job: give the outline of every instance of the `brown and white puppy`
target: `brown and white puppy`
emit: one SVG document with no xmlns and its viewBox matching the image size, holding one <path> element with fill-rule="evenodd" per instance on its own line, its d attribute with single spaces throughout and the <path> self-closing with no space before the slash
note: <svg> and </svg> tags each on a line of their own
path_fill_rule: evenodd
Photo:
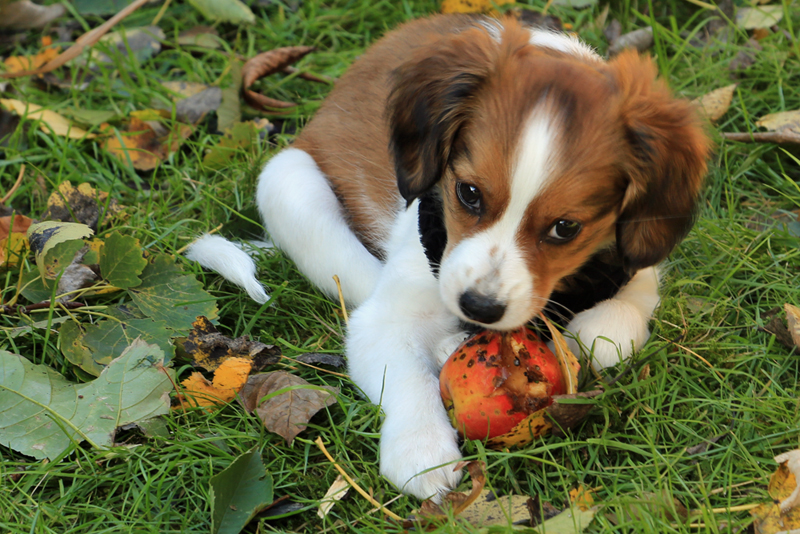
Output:
<svg viewBox="0 0 800 534">
<path fill-rule="evenodd" d="M 649 335 L 647 323 L 659 299 L 656 268 L 690 228 L 710 145 L 689 102 L 674 98 L 656 73 L 652 60 L 627 52 L 606 64 L 586 45 L 565 35 L 522 28 L 518 22 L 461 16 L 440 16 L 408 23 L 377 42 L 345 74 L 294 144 L 271 159 L 259 178 L 257 202 L 271 237 L 315 284 L 335 296 L 333 274 L 339 275 L 346 300 L 358 307 L 352 315 L 346 345 L 351 378 L 385 413 L 381 439 L 381 472 L 403 491 L 421 497 L 441 495 L 460 480 L 452 465 L 460 458 L 457 438 L 440 401 L 437 376 L 441 365 L 473 324 L 503 331 L 523 326 L 545 309 L 593 350 L 595 366 L 613 365 L 641 346 Z"/>
</svg>

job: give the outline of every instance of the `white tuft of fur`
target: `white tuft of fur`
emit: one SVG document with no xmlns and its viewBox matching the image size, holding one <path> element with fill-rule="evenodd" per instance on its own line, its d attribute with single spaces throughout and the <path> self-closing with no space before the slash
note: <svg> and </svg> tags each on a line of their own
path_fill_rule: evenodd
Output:
<svg viewBox="0 0 800 534">
<path fill-rule="evenodd" d="M 189 246 L 185 254 L 188 259 L 197 262 L 205 268 L 215 271 L 227 280 L 243 288 L 254 301 L 263 304 L 268 301 L 269 297 L 261 284 L 256 278 L 256 268 L 255 263 L 248 253 L 235 244 L 219 236 L 205 234 Z"/>
</svg>

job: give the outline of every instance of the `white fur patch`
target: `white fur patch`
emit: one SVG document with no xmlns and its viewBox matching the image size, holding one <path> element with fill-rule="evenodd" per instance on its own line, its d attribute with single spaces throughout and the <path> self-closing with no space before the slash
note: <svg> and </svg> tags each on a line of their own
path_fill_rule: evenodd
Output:
<svg viewBox="0 0 800 534">
<path fill-rule="evenodd" d="M 568 347 L 576 354 L 580 354 L 582 345 L 591 351 L 593 357 L 592 364 L 595 369 L 599 369 L 612 366 L 629 358 L 634 350 L 639 350 L 646 342 L 650 335 L 648 323 L 659 301 L 658 289 L 659 285 L 659 274 L 655 266 L 639 271 L 613 298 L 600 302 L 592 308 L 577 314 L 566 329 L 581 341 L 567 338 Z"/>
<path fill-rule="evenodd" d="M 188 259 L 195 261 L 206 268 L 217 272 L 227 280 L 243 288 L 253 300 L 261 304 L 265 303 L 270 299 L 263 287 L 256 278 L 256 268 L 255 263 L 249 255 L 237 245 L 219 236 L 210 235 L 206 234 L 198 239 L 189 246 L 185 254 Z"/>
<path fill-rule="evenodd" d="M 498 329 L 513 329 L 529 321 L 537 308 L 543 306 L 544 302 L 534 302 L 535 281 L 526 263 L 525 256 L 517 241 L 519 227 L 531 202 L 541 191 L 554 172 L 559 152 L 558 141 L 557 119 L 546 105 L 540 105 L 533 110 L 524 129 L 516 151 L 516 159 L 510 179 L 510 200 L 499 220 L 489 228 L 464 240 L 456 245 L 441 264 L 440 289 L 443 300 L 451 311 L 465 321 L 469 320 L 459 308 L 459 299 L 464 292 L 471 291 L 492 298 L 506 305 L 506 311 L 502 318 L 491 326 Z"/>
<path fill-rule="evenodd" d="M 529 43 L 538 47 L 547 48 L 593 61 L 602 61 L 601 57 L 589 46 L 576 37 L 571 36 L 563 33 L 559 33 L 546 30 L 531 30 L 531 35 Z"/>
<path fill-rule="evenodd" d="M 348 226 L 339 203 L 328 182 L 311 156 L 299 149 L 289 148 L 274 156 L 266 166 L 259 177 L 256 199 L 259 210 L 268 232 L 277 246 L 286 252 L 309 279 L 329 296 L 336 298 L 338 291 L 332 275 L 338 275 L 345 299 L 351 305 L 360 304 L 372 293 L 381 271 L 381 263 L 363 245 Z"/>
</svg>

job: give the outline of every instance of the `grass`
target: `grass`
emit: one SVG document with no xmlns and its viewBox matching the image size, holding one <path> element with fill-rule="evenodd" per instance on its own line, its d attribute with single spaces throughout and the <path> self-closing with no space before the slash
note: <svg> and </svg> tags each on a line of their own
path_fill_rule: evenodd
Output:
<svg viewBox="0 0 800 534">
<path fill-rule="evenodd" d="M 763 329 L 770 309 L 799 301 L 800 241 L 770 216 L 777 210 L 800 209 L 798 149 L 725 142 L 719 136 L 698 225 L 668 260 L 661 307 L 652 325 L 653 336 L 641 354 L 654 353 L 647 372 L 634 373 L 613 385 L 584 422 L 564 438 L 546 437 L 516 451 L 490 452 L 474 441 L 464 445 L 465 455 L 486 461 L 489 486 L 498 492 L 532 495 L 561 508 L 577 484 L 596 489 L 595 500 L 604 507 L 588 532 L 738 532 L 752 521 L 744 506 L 771 500 L 766 490 L 776 454 L 799 447 L 798 357 Z M 285 517 L 258 518 L 246 529 L 250 532 L 397 532 L 356 493 L 335 506 L 323 521 L 314 509 L 338 473 L 312 442 L 320 435 L 340 464 L 379 500 L 404 517 L 420 503 L 398 494 L 377 472 L 380 412 L 364 400 L 351 382 L 335 375 L 285 363 L 285 367 L 314 383 L 341 387 L 338 403 L 315 417 L 310 427 L 289 446 L 234 404 L 209 413 L 200 410 L 166 416 L 169 435 L 145 439 L 129 435 L 130 445 L 102 451 L 79 448 L 55 462 L 37 462 L 0 446 L 0 533 L 204 532 L 210 529 L 209 479 L 243 452 L 257 446 L 274 480 L 276 496 L 286 496 L 300 507 Z M 24 161 L 29 175 L 10 203 L 20 210 L 40 215 L 48 193 L 63 181 L 88 182 L 132 208 L 127 222 L 112 229 L 138 237 L 146 248 L 174 253 L 198 234 L 224 223 L 222 234 L 246 237 L 260 233 L 252 200 L 258 169 L 306 123 L 330 87 L 277 75 L 258 84 L 265 94 L 301 103 L 294 114 L 276 121 L 281 132 L 254 151 L 242 151 L 224 171 L 212 171 L 202 164 L 203 151 L 217 141 L 213 120 L 206 121 L 181 149 L 152 173 L 136 173 L 91 142 L 72 142 L 31 128 L 18 128 L 8 141 L 0 168 L 0 187 L 8 191 Z M 402 21 L 436 11 L 436 2 L 335 0 L 325 3 L 307 0 L 295 11 L 278 1 L 255 9 L 259 20 L 253 27 L 218 26 L 225 44 L 221 50 L 199 52 L 171 46 L 144 63 L 120 56 L 84 89 L 50 89 L 29 79 L 13 80 L 3 94 L 52 107 L 113 110 L 123 115 L 169 97 L 157 82 L 165 79 L 229 84 L 232 53 L 247 56 L 279 46 L 303 44 L 318 48 L 299 65 L 316 73 L 337 77 L 372 41 Z M 272 292 L 271 306 L 258 306 L 218 277 L 184 261 L 219 300 L 221 328 L 230 336 L 250 335 L 281 347 L 288 358 L 306 352 L 341 352 L 344 327 L 337 305 L 321 296 L 278 251 L 259 256 L 259 276 Z M 744 47 L 749 35 L 736 29 L 727 40 L 696 49 L 690 42 L 706 26 L 710 13 L 688 2 L 613 1 L 608 18 L 619 17 L 624 31 L 654 25 L 658 65 L 677 92 L 691 99 L 731 82 L 727 66 Z M 732 108 L 715 128 L 722 131 L 756 132 L 755 120 L 763 114 L 800 108 L 797 32 L 800 15 L 786 0 L 780 29 L 762 40 L 756 63 L 740 76 Z M 2 342 L 4 347 L 72 375 L 57 346 L 57 337 L 38 332 Z M 602 53 L 608 46 L 596 22 L 602 7 L 575 10 L 551 6 L 550 10 Z M 188 3 L 172 2 L 160 24 L 171 43 L 180 31 L 205 22 Z M 143 7 L 123 23 L 128 27 L 151 24 L 161 6 Z M 38 34 L 32 32 L 3 54 L 32 53 L 38 48 Z M 685 523 L 671 517 L 674 500 L 698 514 Z M 704 451 L 690 456 L 686 449 L 714 439 Z M 71 15 L 85 29 L 99 20 Z M 4 294 L 14 290 L 15 278 L 9 273 Z M 444 525 L 438 532 L 463 532 L 465 528 Z M 2 316 L 2 327 L 15 325 L 14 318 Z M 524 2 L 541 11 L 545 2 Z M 606 511 L 618 516 L 614 526 Z"/>
</svg>

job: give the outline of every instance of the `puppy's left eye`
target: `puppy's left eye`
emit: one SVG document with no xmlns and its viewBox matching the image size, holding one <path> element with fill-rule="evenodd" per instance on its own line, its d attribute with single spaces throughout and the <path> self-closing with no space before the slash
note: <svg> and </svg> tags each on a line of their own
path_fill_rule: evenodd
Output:
<svg viewBox="0 0 800 534">
<path fill-rule="evenodd" d="M 580 232 L 582 225 L 578 222 L 566 220 L 559 220 L 549 229 L 548 236 L 551 240 L 563 243 L 572 239 Z"/>
</svg>

